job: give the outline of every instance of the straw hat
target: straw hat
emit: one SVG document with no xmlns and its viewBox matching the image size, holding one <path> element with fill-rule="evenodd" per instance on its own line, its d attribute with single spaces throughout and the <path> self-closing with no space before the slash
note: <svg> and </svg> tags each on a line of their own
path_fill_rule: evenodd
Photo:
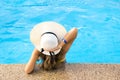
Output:
<svg viewBox="0 0 120 80">
<path fill-rule="evenodd" d="M 33 44 L 38 51 L 39 49 L 40 53 L 43 48 L 44 50 L 44 48 L 49 50 L 54 48 L 57 47 L 57 46 L 59 43 L 63 38 L 67 32 L 63 26 L 55 22 L 49 21 L 47 22 L 43 22 L 38 24 L 34 26 L 30 33 L 30 39 Z M 50 55 L 51 54 L 47 51 L 43 51 L 42 53 L 46 55 Z M 60 51 L 60 49 L 55 51 L 54 52 L 55 55 L 59 53 Z"/>
</svg>

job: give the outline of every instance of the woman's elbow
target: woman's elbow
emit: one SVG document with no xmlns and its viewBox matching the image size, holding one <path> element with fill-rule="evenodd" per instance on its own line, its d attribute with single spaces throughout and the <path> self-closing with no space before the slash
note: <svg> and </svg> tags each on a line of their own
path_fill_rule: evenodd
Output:
<svg viewBox="0 0 120 80">
<path fill-rule="evenodd" d="M 77 33 L 78 31 L 78 29 L 76 28 L 74 28 L 72 29 L 74 33 Z"/>
<path fill-rule="evenodd" d="M 72 31 L 73 35 L 72 35 L 75 39 L 78 33 L 78 29 L 77 28 L 73 28 Z"/>
</svg>

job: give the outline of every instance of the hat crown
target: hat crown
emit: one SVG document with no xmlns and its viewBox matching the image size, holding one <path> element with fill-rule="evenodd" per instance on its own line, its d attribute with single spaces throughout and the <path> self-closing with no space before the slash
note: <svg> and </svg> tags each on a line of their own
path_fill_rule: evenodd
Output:
<svg viewBox="0 0 120 80">
<path fill-rule="evenodd" d="M 58 43 L 58 40 L 56 36 L 52 34 L 45 34 L 41 36 L 40 44 L 41 48 L 44 48 L 48 50 L 53 49 L 53 48 L 57 47 Z"/>
</svg>

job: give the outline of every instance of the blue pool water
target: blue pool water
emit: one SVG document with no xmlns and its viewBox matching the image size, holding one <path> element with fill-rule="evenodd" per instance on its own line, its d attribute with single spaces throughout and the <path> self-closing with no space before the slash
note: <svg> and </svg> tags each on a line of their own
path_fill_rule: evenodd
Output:
<svg viewBox="0 0 120 80">
<path fill-rule="evenodd" d="M 63 25 L 64 25 L 68 32 L 72 27 L 76 27 L 79 28 L 78 35 L 73 45 L 67 54 L 66 58 L 68 63 L 120 63 L 120 0 L 58 0 L 60 1 L 52 0 L 4 0 L 0 0 L 0 64 L 6 64 L 23 63 L 27 63 L 31 55 L 31 53 L 34 48 L 32 44 L 29 39 L 29 34 L 34 25 L 40 22 L 47 21 L 55 21 Z"/>
</svg>

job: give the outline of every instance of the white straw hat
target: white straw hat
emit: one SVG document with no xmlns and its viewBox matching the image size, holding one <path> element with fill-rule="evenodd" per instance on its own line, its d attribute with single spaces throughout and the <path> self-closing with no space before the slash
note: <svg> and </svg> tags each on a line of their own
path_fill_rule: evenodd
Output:
<svg viewBox="0 0 120 80">
<path fill-rule="evenodd" d="M 37 50 L 39 50 L 41 52 L 41 49 L 44 48 L 49 50 L 54 48 L 58 46 L 56 45 L 58 45 L 60 41 L 62 41 L 63 38 L 67 32 L 63 26 L 55 22 L 49 21 L 47 22 L 43 22 L 38 24 L 34 26 L 30 33 L 30 39 L 33 44 Z M 50 55 L 51 54 L 47 51 L 46 51 L 42 52 L 42 53 L 46 55 Z M 54 52 L 55 55 L 59 53 L 60 51 L 60 49 L 55 51 Z"/>
</svg>

